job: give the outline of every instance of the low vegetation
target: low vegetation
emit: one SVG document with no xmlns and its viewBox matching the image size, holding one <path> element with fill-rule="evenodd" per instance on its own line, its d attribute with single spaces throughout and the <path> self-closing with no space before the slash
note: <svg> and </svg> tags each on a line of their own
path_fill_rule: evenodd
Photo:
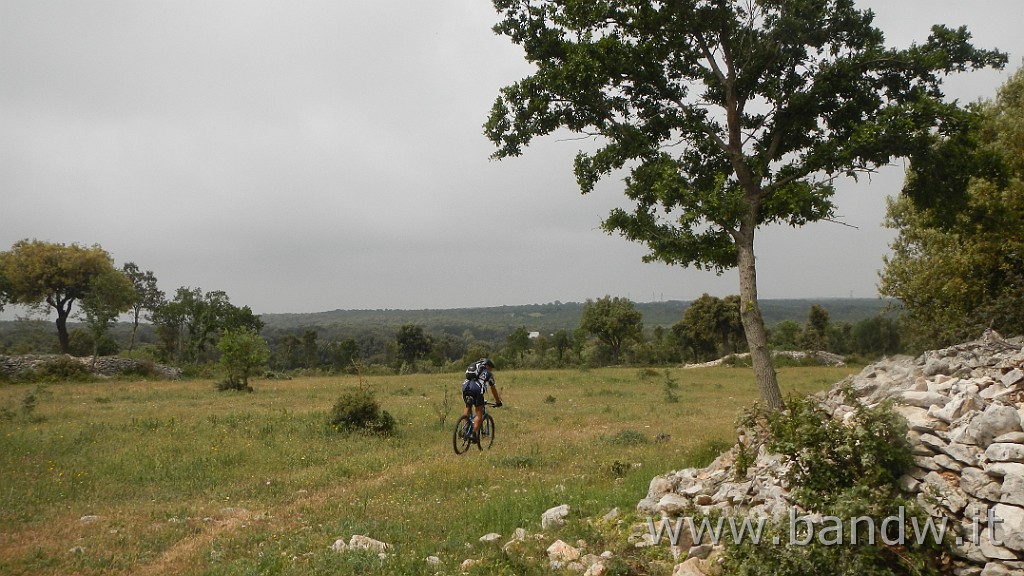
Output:
<svg viewBox="0 0 1024 576">
<path fill-rule="evenodd" d="M 744 418 L 744 429 L 761 430 L 768 449 L 784 458 L 793 502 L 808 514 L 823 518 L 904 518 L 899 524 L 884 528 L 877 540 L 875 533 L 862 530 L 855 540 L 841 545 L 823 536 L 827 530 L 824 523 L 816 526 L 818 538 L 812 538 L 807 528 L 787 517 L 769 524 L 762 536 L 762 545 L 747 541 L 728 543 L 726 572 L 736 576 L 756 576 L 764 574 L 779 576 L 801 576 L 808 573 L 867 574 L 883 576 L 940 574 L 950 560 L 940 543 L 926 538 L 891 544 L 910 522 L 915 526 L 925 526 L 929 514 L 899 488 L 900 478 L 913 461 L 912 449 L 906 438 L 907 422 L 885 403 L 869 408 L 852 401 L 858 408 L 846 422 L 834 419 L 812 398 L 790 398 L 785 412 L 767 413 L 751 411 Z M 806 546 L 765 546 L 764 541 L 785 541 L 788 536 L 793 541 L 805 538 Z"/>
<path fill-rule="evenodd" d="M 518 528 L 540 533 L 540 513 L 562 503 L 572 507 L 568 525 L 547 535 L 570 542 L 587 541 L 587 551 L 616 553 L 610 574 L 670 574 L 674 562 L 668 546 L 637 550 L 626 541 L 630 517 L 653 476 L 674 469 L 705 464 L 734 440 L 736 419 L 757 398 L 750 368 L 718 368 L 648 372 L 631 368 L 561 371 L 502 371 L 497 375 L 506 407 L 492 411 L 498 424 L 494 448 L 457 457 L 452 453 L 450 427 L 462 406 L 444 399 L 457 396 L 458 375 L 352 376 L 259 380 L 252 394 L 216 394 L 211 380 L 82 382 L 47 385 L 7 384 L 0 387 L 0 574 L 21 574 L 455 574 L 466 557 L 483 560 L 471 574 L 547 574 L 546 562 L 503 555 L 500 545 Z M 338 399 L 368 389 L 381 410 L 394 418 L 392 435 L 341 434 L 328 422 Z M 783 390 L 789 395 L 824 389 L 857 368 L 793 367 L 779 369 Z M 383 561 L 374 554 L 334 552 L 330 545 L 355 534 L 368 535 L 393 546 Z M 594 523 L 615 506 L 625 515 L 622 525 Z M 498 544 L 483 544 L 478 539 L 491 531 L 504 535 Z M 664 402 L 667 381 L 677 401 Z M 443 428 L 438 410 L 452 411 Z M 438 556 L 440 565 L 428 565 L 427 556 Z"/>
</svg>

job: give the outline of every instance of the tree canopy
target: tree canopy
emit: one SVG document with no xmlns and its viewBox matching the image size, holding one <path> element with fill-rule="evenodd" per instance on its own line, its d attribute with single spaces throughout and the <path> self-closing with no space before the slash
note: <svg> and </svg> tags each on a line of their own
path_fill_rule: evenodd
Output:
<svg viewBox="0 0 1024 576">
<path fill-rule="evenodd" d="M 907 322 L 913 345 L 917 348 L 938 347 L 979 336 L 989 326 L 1006 335 L 1019 335 L 1024 321 L 1024 69 L 1016 71 L 1000 89 L 994 101 L 978 104 L 963 133 L 937 139 L 919 164 L 912 165 L 901 197 L 889 202 L 886 225 L 899 231 L 882 273 L 881 292 L 899 299 L 908 312 Z"/>
<path fill-rule="evenodd" d="M 92 279 L 89 290 L 80 302 L 81 314 L 93 338 L 93 357 L 98 356 L 101 341 L 113 322 L 120 314 L 129 310 L 138 297 L 131 279 L 124 272 L 115 269 L 98 275 Z"/>
<path fill-rule="evenodd" d="M 225 331 L 247 328 L 258 334 L 264 325 L 258 315 L 253 314 L 248 306 L 238 307 L 231 304 L 226 293 L 222 291 L 203 292 L 200 288 L 181 287 L 177 290 L 173 299 L 160 305 L 154 313 L 154 322 L 161 341 L 162 353 L 169 358 L 198 363 Z"/>
<path fill-rule="evenodd" d="M 414 369 L 417 360 L 427 355 L 431 352 L 433 345 L 433 339 L 425 333 L 423 327 L 415 324 L 405 324 L 400 327 L 395 336 L 398 348 L 399 356 Z"/>
<path fill-rule="evenodd" d="M 96 277 L 117 272 L 109 254 L 97 244 L 89 248 L 76 244 L 64 244 L 25 239 L 15 243 L 9 252 L 0 252 L 0 285 L 4 292 L 0 299 L 10 303 L 42 308 L 49 307 L 57 312 L 56 326 L 60 348 L 63 353 L 70 353 L 70 340 L 66 324 L 75 302 L 87 296 Z"/>
<path fill-rule="evenodd" d="M 157 287 L 157 279 L 152 271 L 143 271 L 133 262 L 128 262 L 123 265 L 122 269 L 131 281 L 135 291 L 135 297 L 131 304 L 133 323 L 132 335 L 128 350 L 130 353 L 133 349 L 143 309 L 150 313 L 146 319 L 152 321 L 152 313 L 164 302 L 165 294 Z"/>
<path fill-rule="evenodd" d="M 833 180 L 843 175 L 872 170 L 896 157 L 913 156 L 939 135 L 956 129 L 961 109 L 942 100 L 941 79 L 945 74 L 1006 63 L 1005 54 L 972 47 L 968 30 L 935 26 L 926 42 L 903 49 L 887 48 L 870 11 L 855 9 L 852 0 L 683 0 L 665 3 L 640 0 L 492 0 L 502 18 L 493 29 L 522 47 L 535 73 L 501 90 L 484 129 L 497 148 L 494 158 L 517 157 L 534 138 L 565 129 L 594 138 L 596 149 L 578 153 L 573 167 L 581 190 L 588 194 L 602 178 L 626 169 L 625 195 L 636 204 L 632 211 L 613 209 L 602 226 L 650 249 L 645 259 L 716 271 L 738 267 L 742 320 L 762 398 L 773 410 L 783 407 L 757 297 L 754 237 L 758 227 L 776 222 L 796 226 L 835 217 Z"/>
<path fill-rule="evenodd" d="M 641 340 L 643 331 L 642 314 L 638 311 L 630 300 L 618 297 L 606 296 L 595 301 L 588 300 L 583 307 L 580 327 L 595 336 L 610 349 L 612 356 L 612 361 L 618 363 L 623 345 L 630 340 Z"/>
</svg>

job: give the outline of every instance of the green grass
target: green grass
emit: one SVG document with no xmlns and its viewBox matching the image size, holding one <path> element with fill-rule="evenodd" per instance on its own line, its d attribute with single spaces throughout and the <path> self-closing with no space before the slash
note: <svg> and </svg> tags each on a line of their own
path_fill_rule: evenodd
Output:
<svg viewBox="0 0 1024 576">
<path fill-rule="evenodd" d="M 399 433 L 387 438 L 333 432 L 326 424 L 330 408 L 344 391 L 361 385 L 357 377 L 254 381 L 255 394 L 215 392 L 212 381 L 156 382 L 106 382 L 0 386 L 0 574 L 325 574 L 456 574 L 465 558 L 485 558 L 479 574 L 541 574 L 546 564 L 501 554 L 500 546 L 480 544 L 479 537 L 493 531 L 509 538 L 517 526 L 538 533 L 541 512 L 565 502 L 572 507 L 572 522 L 550 538 L 585 539 L 595 548 L 627 551 L 625 536 L 597 534 L 586 519 L 599 518 L 614 507 L 632 513 L 654 474 L 706 463 L 733 440 L 737 415 L 757 397 L 749 368 L 671 370 L 677 402 L 665 403 L 665 374 L 626 369 L 498 373 L 505 409 L 491 409 L 498 427 L 493 449 L 456 456 L 451 450 L 451 428 L 460 413 L 457 375 L 417 375 L 362 378 L 383 407 L 395 417 Z M 854 368 L 782 368 L 779 379 L 786 395 L 817 391 L 853 372 Z M 328 548 L 338 538 L 348 539 L 361 533 L 392 544 L 392 555 L 383 562 L 374 554 L 337 554 Z M 451 409 L 442 428 L 438 411 L 447 386 Z M 638 573 L 621 557 L 616 574 Z M 425 557 L 441 557 L 441 567 L 427 566 Z M 661 556 L 669 563 L 668 549 L 642 552 Z M 23 402 L 30 394 L 36 399 L 27 410 Z"/>
</svg>

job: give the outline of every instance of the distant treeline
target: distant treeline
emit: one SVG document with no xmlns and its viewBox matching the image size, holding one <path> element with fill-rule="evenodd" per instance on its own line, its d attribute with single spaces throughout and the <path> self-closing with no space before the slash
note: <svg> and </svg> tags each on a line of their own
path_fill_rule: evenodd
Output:
<svg viewBox="0 0 1024 576">
<path fill-rule="evenodd" d="M 270 348 L 269 369 L 282 372 L 301 370 L 352 371 L 358 369 L 397 371 L 448 370 L 486 354 L 501 361 L 504 367 L 546 367 L 624 363 L 651 365 L 703 361 L 746 350 L 735 301 L 706 296 L 695 301 L 619 302 L 641 314 L 634 326 L 619 326 L 624 345 L 608 348 L 606 340 L 585 327 L 584 311 L 595 302 L 425 310 L 342 310 L 302 314 L 267 314 L 259 316 L 260 334 Z M 824 349 L 841 354 L 880 355 L 899 350 L 898 326 L 889 300 L 852 298 L 767 300 L 760 303 L 776 349 Z M 0 354 L 50 353 L 59 350 L 51 320 L 0 321 Z M 135 355 L 181 366 L 200 375 L 217 357 L 216 347 L 208 346 L 185 361 L 168 347 L 158 326 L 142 324 L 135 335 Z M 132 335 L 132 323 L 116 323 L 98 348 L 103 355 L 117 354 L 126 351 Z M 72 355 L 92 355 L 95 345 L 84 325 L 69 323 Z M 199 345 L 183 333 L 177 347 Z"/>
<path fill-rule="evenodd" d="M 322 338 L 335 334 L 349 336 L 369 330 L 378 330 L 392 334 L 402 325 L 413 324 L 421 326 L 429 333 L 461 334 L 468 329 L 481 337 L 502 337 L 521 327 L 541 333 L 553 333 L 559 330 L 573 330 L 580 326 L 583 303 L 556 303 L 476 308 L 407 310 L 387 309 L 365 310 L 338 310 L 315 313 L 293 314 L 260 314 L 265 326 L 264 331 L 318 329 Z M 894 301 L 876 298 L 827 298 L 823 299 L 776 299 L 759 301 L 766 324 L 770 326 L 785 320 L 804 323 L 811 307 L 816 304 L 827 310 L 832 322 L 853 324 L 874 317 L 886 310 Z M 635 303 L 635 308 L 642 313 L 645 328 L 652 329 L 657 326 L 669 328 L 681 320 L 691 301 L 670 300 L 659 302 Z"/>
</svg>

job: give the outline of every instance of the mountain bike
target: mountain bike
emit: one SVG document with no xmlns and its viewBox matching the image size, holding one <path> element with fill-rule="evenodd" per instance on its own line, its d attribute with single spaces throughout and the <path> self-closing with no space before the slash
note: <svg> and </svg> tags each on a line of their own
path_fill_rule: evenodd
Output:
<svg viewBox="0 0 1024 576">
<path fill-rule="evenodd" d="M 472 433 L 473 423 L 473 416 L 461 416 L 456 423 L 453 435 L 453 448 L 456 454 L 464 454 L 472 444 L 476 444 L 479 450 L 492 447 L 495 434 L 495 425 L 493 417 L 487 411 L 487 407 L 496 405 L 490 402 L 485 402 L 483 409 L 483 418 L 479 430 L 479 437 L 475 440 Z"/>
</svg>

